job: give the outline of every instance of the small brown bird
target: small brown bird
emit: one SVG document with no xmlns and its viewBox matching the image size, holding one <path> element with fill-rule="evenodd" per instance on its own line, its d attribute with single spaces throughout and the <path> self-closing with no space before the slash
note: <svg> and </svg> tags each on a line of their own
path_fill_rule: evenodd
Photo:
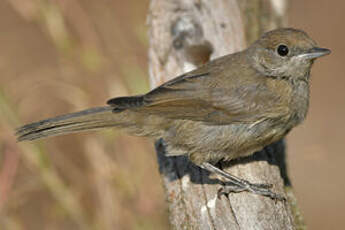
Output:
<svg viewBox="0 0 345 230">
<path fill-rule="evenodd" d="M 87 130 L 114 127 L 122 129 L 133 135 L 157 138 L 163 138 L 170 155 L 174 156 L 187 154 L 190 160 L 197 165 L 209 171 L 220 175 L 226 178 L 236 186 L 236 191 L 247 191 L 277 199 L 283 199 L 280 195 L 273 193 L 266 184 L 254 184 L 231 175 L 214 166 L 220 160 L 229 160 L 250 155 L 266 146 L 282 138 L 294 127 L 302 122 L 306 117 L 309 101 L 309 86 L 311 66 L 316 58 L 329 54 L 330 50 L 317 47 L 315 42 L 303 31 L 290 28 L 283 28 L 268 32 L 244 51 L 224 56 L 209 62 L 195 70 L 184 74 L 165 83 L 144 95 L 114 98 L 107 102 L 108 106 L 89 109 L 75 113 L 60 116 L 26 125 L 18 129 L 16 134 L 19 141 L 29 140 Z"/>
</svg>

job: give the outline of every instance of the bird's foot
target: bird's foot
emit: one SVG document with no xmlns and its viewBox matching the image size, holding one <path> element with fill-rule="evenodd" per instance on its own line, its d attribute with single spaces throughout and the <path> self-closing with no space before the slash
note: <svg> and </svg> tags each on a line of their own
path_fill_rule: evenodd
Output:
<svg viewBox="0 0 345 230">
<path fill-rule="evenodd" d="M 230 183 L 226 184 L 221 188 L 218 191 L 218 197 L 222 196 L 223 195 L 228 195 L 231 193 L 237 193 L 241 192 L 246 191 L 263 196 L 269 197 L 274 200 L 277 201 L 285 201 L 286 199 L 285 197 L 279 194 L 275 193 L 270 190 L 273 186 L 272 184 L 256 184 L 248 182 L 249 181 L 241 180 L 242 184 L 234 184 Z"/>
<path fill-rule="evenodd" d="M 255 184 L 232 175 L 220 169 L 209 163 L 204 163 L 200 166 L 210 172 L 211 172 L 223 177 L 227 180 L 227 181 L 228 182 L 222 181 L 226 183 L 223 188 L 221 188 L 218 192 L 218 197 L 225 194 L 226 195 L 233 192 L 237 193 L 240 192 L 247 191 L 256 194 L 268 197 L 277 201 L 284 201 L 287 199 L 283 196 L 275 193 L 270 190 L 273 186 L 272 184 Z"/>
</svg>

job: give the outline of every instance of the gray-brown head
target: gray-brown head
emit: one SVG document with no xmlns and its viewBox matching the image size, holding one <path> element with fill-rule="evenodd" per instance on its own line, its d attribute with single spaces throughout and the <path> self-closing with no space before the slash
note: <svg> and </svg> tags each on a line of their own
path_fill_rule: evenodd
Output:
<svg viewBox="0 0 345 230">
<path fill-rule="evenodd" d="M 287 77 L 292 79 L 305 78 L 309 76 L 310 69 L 313 62 L 316 58 L 329 54 L 331 50 L 317 47 L 316 43 L 303 31 L 290 28 L 281 28 L 266 33 L 252 45 L 248 49 L 253 67 L 264 75 L 276 77 Z"/>
</svg>

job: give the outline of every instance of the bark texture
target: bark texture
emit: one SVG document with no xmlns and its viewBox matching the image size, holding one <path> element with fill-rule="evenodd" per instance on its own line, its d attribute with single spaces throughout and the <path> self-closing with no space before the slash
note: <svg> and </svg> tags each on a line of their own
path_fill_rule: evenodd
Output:
<svg viewBox="0 0 345 230">
<path fill-rule="evenodd" d="M 294 229 L 303 228 L 303 222 L 299 214 L 286 172 L 285 159 L 285 148 L 283 140 L 267 147 L 262 151 L 250 157 L 221 164 L 224 170 L 255 183 L 270 183 L 274 185 L 273 191 L 284 195 L 288 198 L 288 202 L 276 202 L 268 198 L 245 192 L 217 198 L 217 192 L 221 185 L 217 179 L 213 178 L 205 171 L 195 166 L 185 157 L 165 157 L 165 150 L 161 142 L 157 141 L 156 146 L 159 163 L 167 198 L 170 215 L 170 221 L 173 229 Z M 150 27 L 150 46 L 149 53 L 151 86 L 154 87 L 168 80 L 215 58 L 244 49 L 247 44 L 257 39 L 259 35 L 265 31 L 284 25 L 285 17 L 286 0 L 172 0 L 151 0 L 148 22 Z"/>
</svg>

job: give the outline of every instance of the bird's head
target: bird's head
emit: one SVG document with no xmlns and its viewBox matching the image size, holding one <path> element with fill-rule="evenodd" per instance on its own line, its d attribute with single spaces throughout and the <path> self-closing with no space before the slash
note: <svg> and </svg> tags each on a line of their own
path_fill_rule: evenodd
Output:
<svg viewBox="0 0 345 230">
<path fill-rule="evenodd" d="M 266 33 L 248 48 L 248 53 L 253 67 L 263 75 L 277 78 L 284 77 L 291 79 L 295 79 L 308 78 L 311 66 L 316 58 L 326 55 L 330 53 L 330 49 L 321 48 L 317 47 L 316 43 L 304 32 L 300 30 L 289 28 L 281 28 Z"/>
</svg>

